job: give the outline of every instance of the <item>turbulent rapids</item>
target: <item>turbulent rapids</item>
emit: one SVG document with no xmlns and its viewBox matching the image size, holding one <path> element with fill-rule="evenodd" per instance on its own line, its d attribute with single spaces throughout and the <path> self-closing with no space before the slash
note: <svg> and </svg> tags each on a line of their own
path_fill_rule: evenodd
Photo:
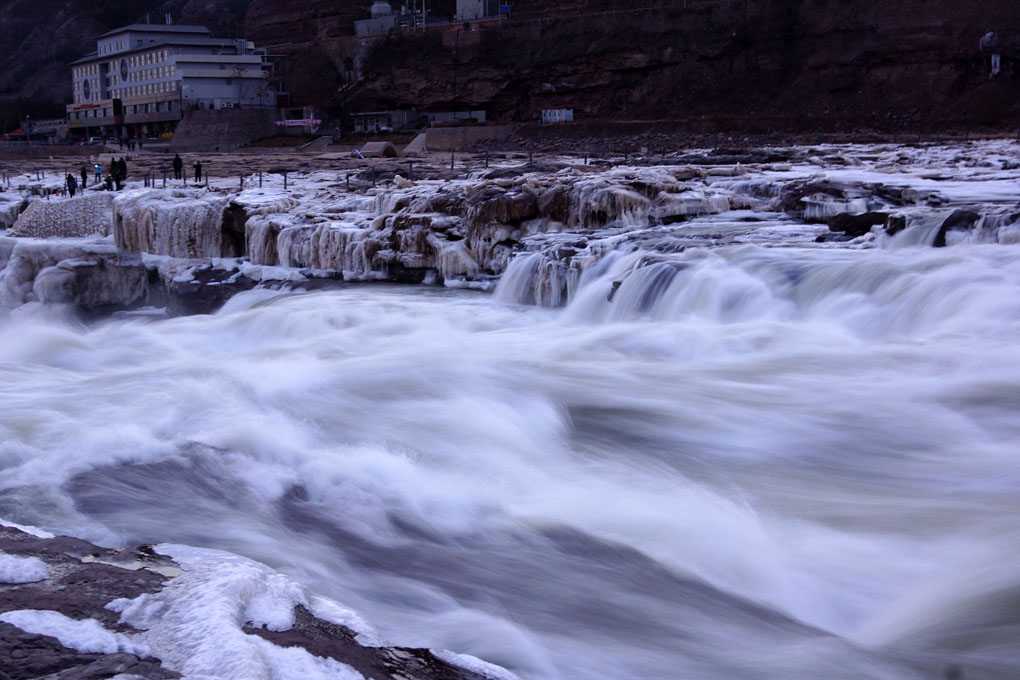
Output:
<svg viewBox="0 0 1020 680">
<path fill-rule="evenodd" d="M 362 279 L 429 270 L 449 287 L 347 282 L 315 293 L 262 285 L 234 296 L 213 315 L 78 320 L 63 306 L 28 298 L 36 274 L 0 275 L 22 306 L 0 323 L 0 517 L 108 545 L 170 543 L 225 550 L 265 563 L 305 588 L 350 606 L 396 643 L 471 654 L 529 679 L 814 678 L 896 680 L 953 677 L 997 679 L 1020 675 L 1020 351 L 1020 261 L 1015 212 L 1020 188 L 1004 167 L 1011 151 L 999 146 L 994 167 L 956 162 L 958 150 L 931 153 L 946 177 L 918 170 L 894 188 L 882 169 L 839 166 L 841 189 L 792 167 L 703 173 L 689 185 L 676 168 L 618 169 L 576 180 L 573 195 L 556 188 L 563 177 L 494 185 L 523 197 L 499 202 L 438 184 L 426 191 L 396 182 L 388 195 L 318 199 L 334 212 L 315 212 L 276 192 L 229 199 L 245 208 L 246 255 L 231 271 L 271 276 L 325 269 Z M 170 249 L 158 258 L 239 257 L 228 238 L 167 238 L 172 220 L 142 191 L 115 200 L 112 232 L 120 249 Z M 179 280 L 197 261 L 142 260 Z M 830 227 L 881 210 L 887 213 L 853 235 Z M 210 203 L 184 194 L 167 200 L 183 211 L 208 211 Z M 103 254 L 115 246 L 102 239 L 75 246 Z"/>
</svg>

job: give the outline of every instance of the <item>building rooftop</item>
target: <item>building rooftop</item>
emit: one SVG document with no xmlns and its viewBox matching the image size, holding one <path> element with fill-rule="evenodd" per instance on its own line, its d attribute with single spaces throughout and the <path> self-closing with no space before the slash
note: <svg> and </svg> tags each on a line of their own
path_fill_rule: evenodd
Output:
<svg viewBox="0 0 1020 680">
<path fill-rule="evenodd" d="M 163 46 L 206 46 L 229 47 L 237 45 L 237 40 L 222 38 L 213 38 L 197 36 L 183 36 L 170 39 L 161 40 L 108 54 L 100 55 L 96 51 L 68 64 L 74 65 L 96 61 L 104 61 L 154 49 Z"/>
<path fill-rule="evenodd" d="M 115 29 L 99 36 L 99 38 L 104 38 L 126 32 L 149 32 L 172 33 L 204 34 L 208 35 L 211 32 L 205 26 L 193 25 L 153 24 L 133 24 Z"/>
</svg>

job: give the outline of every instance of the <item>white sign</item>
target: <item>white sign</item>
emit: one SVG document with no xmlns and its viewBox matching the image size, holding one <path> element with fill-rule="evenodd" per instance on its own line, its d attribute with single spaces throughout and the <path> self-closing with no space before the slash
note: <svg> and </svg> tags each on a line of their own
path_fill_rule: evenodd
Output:
<svg viewBox="0 0 1020 680">
<path fill-rule="evenodd" d="M 317 126 L 321 124 L 321 120 L 317 119 L 291 119 L 287 120 L 276 121 L 276 126 L 294 127 L 311 126 Z"/>
</svg>

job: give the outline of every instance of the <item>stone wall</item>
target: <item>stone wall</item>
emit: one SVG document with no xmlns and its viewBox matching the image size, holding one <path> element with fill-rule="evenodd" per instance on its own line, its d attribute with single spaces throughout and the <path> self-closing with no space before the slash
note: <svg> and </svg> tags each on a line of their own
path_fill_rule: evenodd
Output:
<svg viewBox="0 0 1020 680">
<path fill-rule="evenodd" d="M 504 139 L 511 136 L 515 130 L 512 126 L 482 126 L 478 127 L 465 127 L 431 128 L 426 131 L 426 146 L 429 151 L 455 151 L 464 150 L 478 142 L 490 140 Z"/>
<path fill-rule="evenodd" d="M 275 109 L 225 109 L 221 110 L 201 110 L 187 111 L 177 129 L 171 142 L 171 149 L 175 151 L 205 151 L 228 150 L 243 146 L 255 140 L 271 136 L 278 131 L 275 125 L 276 115 Z"/>
<path fill-rule="evenodd" d="M 104 191 L 82 195 L 72 198 L 60 200 L 36 200 L 24 211 L 8 234 L 12 236 L 38 238 L 56 238 L 83 237 L 95 235 L 109 235 L 111 228 L 111 205 L 114 197 L 112 193 Z"/>
</svg>

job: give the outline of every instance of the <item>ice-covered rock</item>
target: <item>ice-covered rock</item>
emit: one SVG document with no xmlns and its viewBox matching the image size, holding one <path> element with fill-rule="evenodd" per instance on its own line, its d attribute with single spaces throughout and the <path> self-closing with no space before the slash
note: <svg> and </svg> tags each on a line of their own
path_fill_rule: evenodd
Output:
<svg viewBox="0 0 1020 680">
<path fill-rule="evenodd" d="M 109 234 L 111 229 L 111 208 L 114 197 L 113 193 L 104 191 L 84 193 L 75 197 L 58 200 L 34 200 L 20 216 L 8 234 L 12 236 L 39 238 L 63 238 L 86 237 L 96 235 L 104 236 Z"/>
<path fill-rule="evenodd" d="M 244 254 L 237 251 L 236 241 L 225 233 L 224 214 L 230 202 L 229 197 L 201 190 L 183 190 L 140 189 L 122 193 L 113 202 L 113 230 L 116 246 L 127 250 L 181 258 L 235 257 Z"/>
</svg>

